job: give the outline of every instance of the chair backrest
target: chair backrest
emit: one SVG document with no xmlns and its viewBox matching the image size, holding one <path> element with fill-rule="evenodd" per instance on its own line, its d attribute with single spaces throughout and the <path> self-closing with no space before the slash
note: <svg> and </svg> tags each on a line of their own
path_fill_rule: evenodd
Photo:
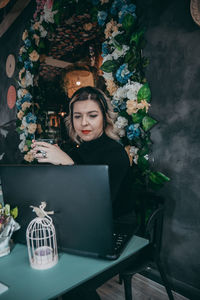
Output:
<svg viewBox="0 0 200 300">
<path fill-rule="evenodd" d="M 145 238 L 149 239 L 150 243 L 153 245 L 154 251 L 154 255 L 158 257 L 160 252 L 161 245 L 162 239 L 162 234 L 163 220 L 164 210 L 163 206 L 161 206 L 155 210 L 150 217 L 146 225 L 145 236 Z"/>
</svg>

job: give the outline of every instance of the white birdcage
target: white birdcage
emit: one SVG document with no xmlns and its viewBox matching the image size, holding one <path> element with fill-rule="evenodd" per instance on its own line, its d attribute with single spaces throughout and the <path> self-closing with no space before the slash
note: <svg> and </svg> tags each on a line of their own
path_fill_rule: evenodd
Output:
<svg viewBox="0 0 200 300">
<path fill-rule="evenodd" d="M 54 226 L 52 220 L 48 215 L 54 213 L 52 211 L 48 212 L 44 211 L 46 204 L 45 202 L 41 202 L 41 204 L 39 207 L 35 207 L 31 206 L 38 217 L 37 217 L 31 221 L 27 228 L 26 233 L 27 244 L 30 263 L 32 268 L 37 269 L 47 269 L 53 267 L 58 261 L 58 254 L 57 247 L 56 234 Z"/>
</svg>

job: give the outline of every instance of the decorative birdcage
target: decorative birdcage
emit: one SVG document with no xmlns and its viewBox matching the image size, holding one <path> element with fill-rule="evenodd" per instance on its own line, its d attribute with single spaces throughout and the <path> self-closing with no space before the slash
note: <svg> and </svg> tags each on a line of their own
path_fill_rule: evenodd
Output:
<svg viewBox="0 0 200 300">
<path fill-rule="evenodd" d="M 38 217 L 37 217 L 31 221 L 27 228 L 26 233 L 27 244 L 30 263 L 32 268 L 37 269 L 47 269 L 53 267 L 58 261 L 58 254 L 57 247 L 56 234 L 54 226 L 51 217 L 48 215 L 55 213 L 52 211 L 48 212 L 44 211 L 46 204 L 45 202 L 41 202 L 41 204 L 39 207 L 35 207 L 31 206 Z"/>
</svg>

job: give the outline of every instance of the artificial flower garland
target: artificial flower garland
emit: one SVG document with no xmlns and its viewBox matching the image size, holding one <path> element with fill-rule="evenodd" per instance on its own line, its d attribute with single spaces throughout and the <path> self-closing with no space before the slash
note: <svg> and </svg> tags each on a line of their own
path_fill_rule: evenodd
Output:
<svg viewBox="0 0 200 300">
<path fill-rule="evenodd" d="M 142 71 L 148 62 L 141 54 L 141 50 L 144 44 L 143 31 L 138 25 L 136 14 L 136 7 L 133 0 L 87 0 L 84 4 L 92 19 L 96 19 L 99 25 L 104 32 L 105 39 L 102 45 L 102 49 L 103 63 L 101 67 L 108 93 L 112 100 L 111 102 L 116 112 L 118 112 L 118 117 L 115 123 L 115 131 L 119 134 L 131 161 L 139 172 L 144 185 L 144 178 L 148 178 L 151 185 L 158 186 L 169 180 L 169 178 L 159 172 L 152 171 L 148 159 L 151 144 L 150 137 L 150 129 L 158 122 L 148 115 L 148 111 L 150 107 L 151 92 Z M 37 108 L 32 99 L 33 86 L 37 83 L 37 75 L 41 58 L 45 48 L 45 40 L 49 26 L 57 25 L 62 10 L 62 6 L 73 5 L 77 10 L 82 1 L 78 0 L 37 0 L 37 8 L 30 29 L 23 32 L 22 39 L 24 44 L 20 49 L 18 63 L 20 68 L 19 75 L 19 88 L 17 94 L 18 99 L 16 103 L 18 110 L 18 114 L 17 129 L 20 136 L 20 140 L 19 149 L 25 153 L 24 159 L 29 162 L 33 162 L 33 157 L 30 151 L 30 145 L 38 125 L 36 114 L 33 113 Z"/>
</svg>

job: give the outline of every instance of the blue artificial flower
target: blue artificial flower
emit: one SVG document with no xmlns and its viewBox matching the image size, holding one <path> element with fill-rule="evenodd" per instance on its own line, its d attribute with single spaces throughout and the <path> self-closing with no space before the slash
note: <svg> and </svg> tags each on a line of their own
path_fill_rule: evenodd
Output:
<svg viewBox="0 0 200 300">
<path fill-rule="evenodd" d="M 120 110 L 119 106 L 120 108 L 120 100 L 112 100 L 111 103 L 113 107 L 115 112 L 119 112 Z"/>
<path fill-rule="evenodd" d="M 16 105 L 18 110 L 21 110 L 22 106 L 23 103 L 26 102 L 31 102 L 32 96 L 30 93 L 28 93 L 21 98 L 16 101 Z"/>
<path fill-rule="evenodd" d="M 125 64 L 121 65 L 117 71 L 115 76 L 116 76 L 117 81 L 123 84 L 126 84 L 127 83 L 129 78 L 133 75 L 133 72 L 130 72 L 128 69 L 128 65 L 127 63 L 123 63 Z"/>
<path fill-rule="evenodd" d="M 112 105 L 115 112 L 119 112 L 126 109 L 126 102 L 124 101 L 117 100 L 113 99 L 111 102 Z"/>
<path fill-rule="evenodd" d="M 18 99 L 16 102 L 16 106 L 18 110 L 21 110 L 22 106 L 21 108 L 22 103 L 22 99 Z"/>
<path fill-rule="evenodd" d="M 22 99 L 23 102 L 22 103 L 26 102 L 30 102 L 32 98 L 32 95 L 29 93 L 28 93 L 24 95 Z"/>
<path fill-rule="evenodd" d="M 134 4 L 126 5 L 128 4 L 124 5 L 123 5 L 119 13 L 119 21 L 120 25 L 122 23 L 125 16 L 126 15 L 129 13 L 130 14 L 136 18 L 135 9 L 136 11 L 136 6 Z"/>
<path fill-rule="evenodd" d="M 22 56 L 20 54 L 18 57 L 18 61 L 22 63 L 23 61 Z"/>
<path fill-rule="evenodd" d="M 98 5 L 99 4 L 99 0 L 91 0 L 92 4 L 94 5 Z"/>
<path fill-rule="evenodd" d="M 31 70 L 33 67 L 33 63 L 30 61 L 28 60 L 24 62 L 24 66 L 26 70 Z"/>
<path fill-rule="evenodd" d="M 123 101 L 120 106 L 120 110 L 124 110 L 128 107 L 126 107 L 126 103 L 127 102 Z"/>
<path fill-rule="evenodd" d="M 115 0 L 112 4 L 110 11 L 112 15 L 117 15 L 117 14 L 121 9 L 123 6 L 130 3 L 130 0 Z"/>
<path fill-rule="evenodd" d="M 29 112 L 26 117 L 26 121 L 28 124 L 31 123 L 36 123 L 37 117 L 30 112 Z"/>
<path fill-rule="evenodd" d="M 127 138 L 130 140 L 132 140 L 140 135 L 140 129 L 133 124 L 132 124 L 126 128 L 127 132 Z"/>
<path fill-rule="evenodd" d="M 31 41 L 28 39 L 27 38 L 24 42 L 26 47 L 29 48 L 31 45 Z"/>
<path fill-rule="evenodd" d="M 31 140 L 35 139 L 35 135 L 33 134 L 28 133 L 28 139 Z"/>
<path fill-rule="evenodd" d="M 108 54 L 109 54 L 108 44 L 105 42 L 103 43 L 102 44 L 102 55 L 100 56 L 104 57 Z"/>
<path fill-rule="evenodd" d="M 101 26 L 103 26 L 105 23 L 105 19 L 106 21 L 107 15 L 108 15 L 106 11 L 99 11 L 97 16 L 98 20 L 98 24 Z"/>
</svg>

